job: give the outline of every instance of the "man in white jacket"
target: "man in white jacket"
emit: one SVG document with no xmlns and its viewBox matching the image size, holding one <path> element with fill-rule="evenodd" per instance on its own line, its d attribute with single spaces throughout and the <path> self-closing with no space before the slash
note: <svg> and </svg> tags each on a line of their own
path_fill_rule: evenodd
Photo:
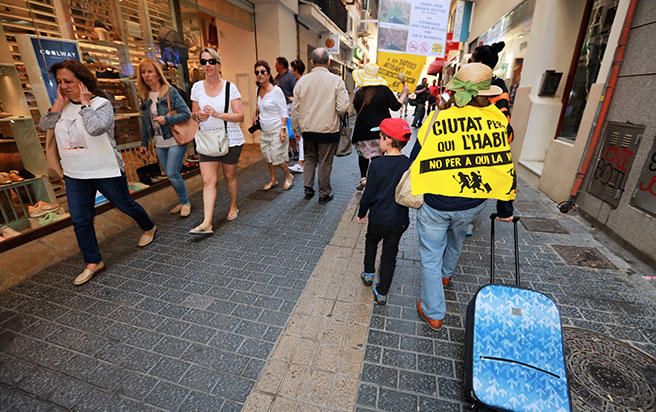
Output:
<svg viewBox="0 0 656 412">
<path fill-rule="evenodd" d="M 292 117 L 295 130 L 300 130 L 304 141 L 305 161 L 304 183 L 306 200 L 311 198 L 315 195 L 314 186 L 315 170 L 318 166 L 319 203 L 326 203 L 333 199 L 332 190 L 330 182 L 333 160 L 340 138 L 340 117 L 348 110 L 349 102 L 348 94 L 344 83 L 342 79 L 328 70 L 330 59 L 329 53 L 323 48 L 318 48 L 311 53 L 310 59 L 314 67 L 311 72 L 299 79 L 294 89 L 294 98 L 292 110 Z"/>
</svg>

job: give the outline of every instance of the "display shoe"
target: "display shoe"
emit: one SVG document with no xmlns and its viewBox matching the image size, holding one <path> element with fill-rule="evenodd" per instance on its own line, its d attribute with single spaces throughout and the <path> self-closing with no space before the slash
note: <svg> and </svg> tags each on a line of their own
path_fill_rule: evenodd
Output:
<svg viewBox="0 0 656 412">
<path fill-rule="evenodd" d="M 28 210 L 28 214 L 30 218 L 39 218 L 49 213 L 49 212 L 50 211 L 41 209 L 41 208 L 30 205 L 29 204 L 27 208 Z"/>
<path fill-rule="evenodd" d="M 39 224 L 42 226 L 52 223 L 61 219 L 62 216 L 56 213 L 52 212 L 49 212 L 39 218 Z"/>
<path fill-rule="evenodd" d="M 34 205 L 34 207 L 50 212 L 54 212 L 60 209 L 60 206 L 56 204 L 49 203 L 44 201 L 37 201 Z"/>
<path fill-rule="evenodd" d="M 288 178 L 286 178 L 284 183 L 283 186 L 283 190 L 287 191 L 288 190 L 292 187 L 294 179 L 294 176 L 290 174 Z"/>
<path fill-rule="evenodd" d="M 0 172 L 0 185 L 9 184 L 9 183 L 13 183 L 13 180 L 10 178 L 9 173 L 5 172 Z"/>
<path fill-rule="evenodd" d="M 157 229 L 157 227 L 153 225 L 153 228 L 147 231 L 144 231 L 138 242 L 138 246 L 140 247 L 144 247 L 150 244 L 154 240 Z"/>
<path fill-rule="evenodd" d="M 0 235 L 5 239 L 17 236 L 21 234 L 21 233 L 8 226 L 5 225 L 0 227 Z"/>
<path fill-rule="evenodd" d="M 188 203 L 184 205 L 181 205 L 180 214 L 180 216 L 184 218 L 189 216 L 191 212 L 191 205 L 192 204 Z"/>
<path fill-rule="evenodd" d="M 9 174 L 9 178 L 14 182 L 20 182 L 25 180 L 19 173 L 17 170 L 10 170 L 8 176 Z"/>
<path fill-rule="evenodd" d="M 89 281 L 98 273 L 105 269 L 105 264 L 101 261 L 96 267 L 95 269 L 90 269 L 86 268 L 73 280 L 73 284 L 77 286 L 83 285 Z"/>
<path fill-rule="evenodd" d="M 172 214 L 176 214 L 180 213 L 182 206 L 181 204 L 178 204 L 170 210 L 171 215 Z"/>
</svg>

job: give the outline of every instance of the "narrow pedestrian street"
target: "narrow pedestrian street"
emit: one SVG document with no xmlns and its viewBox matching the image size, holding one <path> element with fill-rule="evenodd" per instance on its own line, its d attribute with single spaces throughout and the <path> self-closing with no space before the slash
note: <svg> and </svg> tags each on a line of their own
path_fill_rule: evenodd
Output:
<svg viewBox="0 0 656 412">
<path fill-rule="evenodd" d="M 259 190 L 266 170 L 262 162 L 240 171 L 240 218 L 233 222 L 222 221 L 215 235 L 201 240 L 187 236 L 188 227 L 201 217 L 198 207 L 186 221 L 165 213 L 155 216 L 161 232 L 153 245 L 143 250 L 132 247 L 138 231 L 131 229 L 101 244 L 109 268 L 86 286 L 74 287 L 70 280 L 82 263 L 77 255 L 0 294 L 0 410 L 312 410 L 459 411 L 467 407 L 463 393 L 464 311 L 475 290 L 489 280 L 489 214 L 492 202 L 477 221 L 474 236 L 468 239 L 452 286 L 447 288 L 448 313 L 444 329 L 434 333 L 418 317 L 414 305 L 419 292 L 419 258 L 414 221 L 402 241 L 397 269 L 387 306 L 373 306 L 370 291 L 359 282 L 365 227 L 352 221 L 359 194 L 353 195 L 358 176 L 354 157 L 335 159 L 334 180 L 335 200 L 325 205 L 302 198 L 301 174 L 290 192 Z M 594 229 L 578 216 L 562 215 L 544 195 L 522 182 L 516 206 L 522 221 L 519 225 L 522 285 L 547 293 L 558 302 L 564 325 L 593 331 L 587 346 L 568 348 L 569 358 L 580 358 L 582 370 L 569 370 L 575 410 L 594 410 L 595 394 L 579 392 L 592 372 L 585 364 L 596 356 L 594 343 L 609 336 L 656 355 L 656 300 L 653 286 L 640 277 L 650 270 L 638 262 L 628 263 L 618 245 L 599 241 Z M 511 225 L 499 225 L 497 263 L 500 280 L 510 284 L 513 265 Z M 606 363 L 619 382 L 652 385 L 647 376 Z M 653 392 L 632 392 L 635 405 L 649 405 Z M 219 217 L 226 212 L 225 192 L 220 192 Z M 579 329 L 566 329 L 565 337 L 575 343 Z M 568 263 L 566 256 L 584 259 Z M 640 351 L 631 358 L 640 362 Z M 642 367 L 651 367 L 647 356 Z M 200 204 L 198 193 L 191 200 Z"/>
</svg>

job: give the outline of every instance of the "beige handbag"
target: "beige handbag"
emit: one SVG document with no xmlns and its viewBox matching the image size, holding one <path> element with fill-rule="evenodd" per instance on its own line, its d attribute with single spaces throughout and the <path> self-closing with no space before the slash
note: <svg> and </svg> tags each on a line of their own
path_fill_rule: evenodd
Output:
<svg viewBox="0 0 656 412">
<path fill-rule="evenodd" d="M 424 195 L 412 195 L 411 174 L 412 163 L 409 169 L 404 172 L 395 190 L 395 200 L 397 204 L 411 208 L 417 209 L 423 206 L 424 202 Z M 435 120 L 438 110 L 434 110 L 428 127 L 421 146 L 423 147 L 426 141 L 432 125 Z"/>
<path fill-rule="evenodd" d="M 55 182 L 59 181 L 63 179 L 63 170 L 61 166 L 61 161 L 58 150 L 55 136 L 54 129 L 48 129 L 46 133 L 46 141 L 45 148 L 47 171 L 49 177 L 51 181 Z"/>
</svg>

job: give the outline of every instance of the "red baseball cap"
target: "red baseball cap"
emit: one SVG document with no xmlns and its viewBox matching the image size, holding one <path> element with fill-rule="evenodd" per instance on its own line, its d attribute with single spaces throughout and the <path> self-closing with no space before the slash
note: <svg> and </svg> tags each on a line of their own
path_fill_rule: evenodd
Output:
<svg viewBox="0 0 656 412">
<path fill-rule="evenodd" d="M 371 131 L 380 131 L 385 134 L 385 135 L 398 141 L 404 143 L 408 142 L 412 134 L 412 130 L 408 124 L 404 119 L 398 118 L 385 118 L 381 123 L 379 127 L 372 128 Z"/>
</svg>

